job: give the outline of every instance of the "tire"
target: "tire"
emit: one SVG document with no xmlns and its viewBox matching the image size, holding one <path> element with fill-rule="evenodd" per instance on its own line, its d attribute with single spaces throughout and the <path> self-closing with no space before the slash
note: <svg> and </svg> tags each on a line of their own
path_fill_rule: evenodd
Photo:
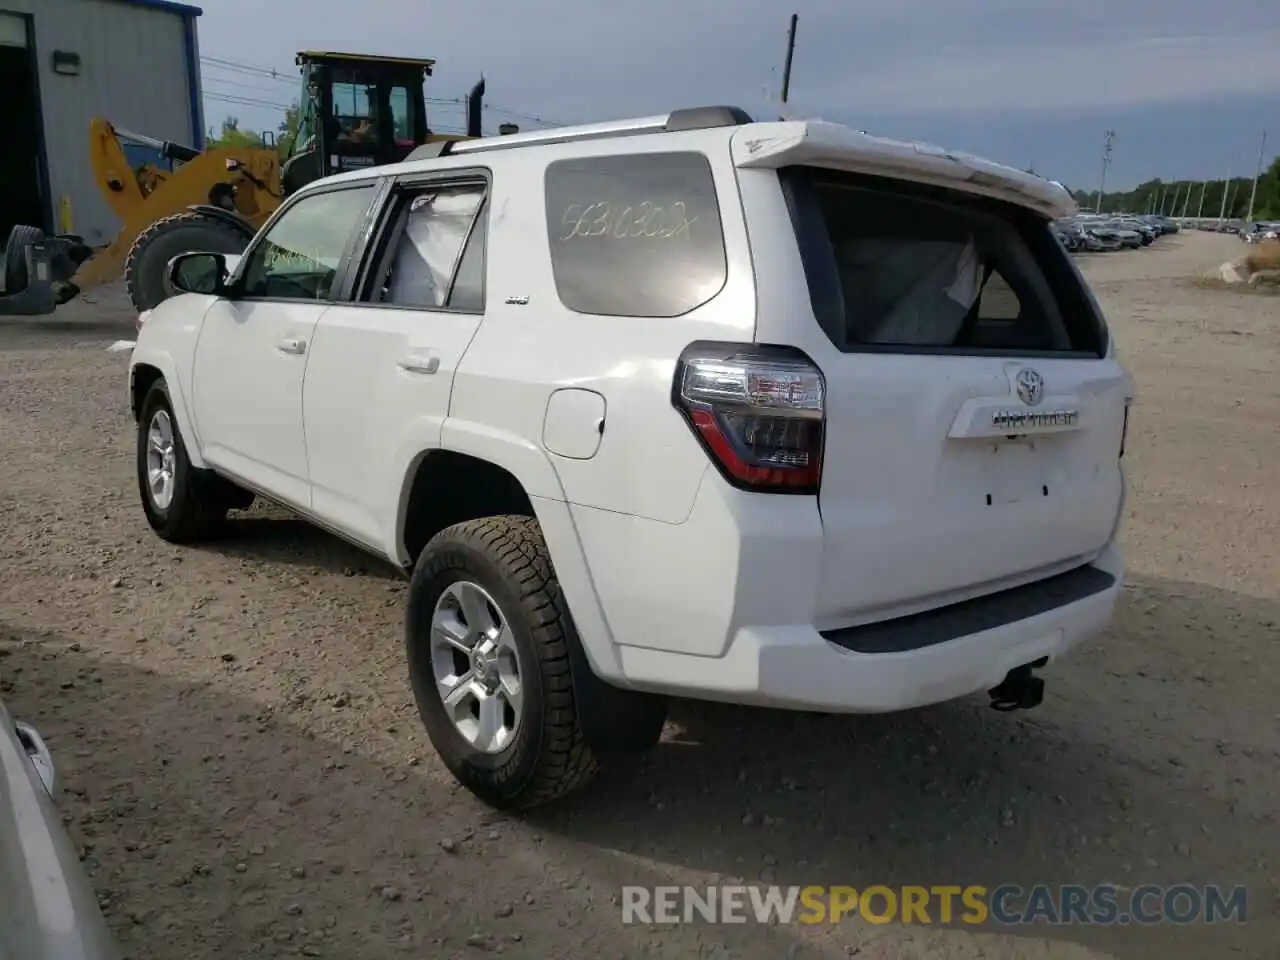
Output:
<svg viewBox="0 0 1280 960">
<path fill-rule="evenodd" d="M 406 617 L 406 647 L 411 685 L 424 726 L 443 763 L 463 786 L 489 805 L 502 809 L 525 809 L 560 798 L 585 785 L 596 773 L 597 762 L 586 742 L 575 703 L 570 645 L 579 643 L 536 519 L 519 516 L 500 516 L 465 522 L 443 530 L 427 544 L 416 564 L 411 581 Z M 452 719 L 437 681 L 436 665 L 444 644 L 433 640 L 433 620 L 439 606 L 446 611 L 454 594 L 477 586 L 505 622 L 518 667 L 521 708 L 508 740 L 485 749 L 469 739 Z M 465 664 L 465 654 L 453 654 Z"/>
<path fill-rule="evenodd" d="M 242 254 L 252 236 L 230 224 L 195 211 L 187 211 L 158 220 L 140 234 L 131 247 L 125 266 L 125 276 L 128 293 L 135 309 L 140 312 L 151 309 L 175 294 L 167 281 L 168 263 L 182 253 L 197 252 Z"/>
<path fill-rule="evenodd" d="M 28 274 L 25 256 L 26 247 L 45 239 L 46 235 L 43 230 L 32 226 L 16 225 L 11 230 L 4 251 L 4 292 L 8 295 L 13 295 L 25 289 L 28 284 Z"/>
<path fill-rule="evenodd" d="M 139 415 L 136 451 L 136 469 L 141 503 L 149 525 L 165 541 L 176 544 L 194 543 L 211 538 L 219 532 L 232 505 L 227 482 L 208 471 L 197 469 L 191 464 L 178 428 L 165 381 L 161 378 L 148 390 Z M 153 427 L 164 433 L 166 422 L 170 449 L 168 456 L 161 458 L 170 477 L 168 497 L 154 495 L 149 476 L 149 469 L 152 450 L 151 436 Z"/>
</svg>

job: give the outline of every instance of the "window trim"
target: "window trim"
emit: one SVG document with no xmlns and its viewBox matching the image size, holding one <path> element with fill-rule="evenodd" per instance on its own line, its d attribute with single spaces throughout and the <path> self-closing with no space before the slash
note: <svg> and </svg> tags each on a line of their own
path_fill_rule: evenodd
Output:
<svg viewBox="0 0 1280 960">
<path fill-rule="evenodd" d="M 1095 297 L 1072 260 L 1051 234 L 1051 220 L 1005 202 L 964 194 L 954 190 L 864 174 L 802 166 L 784 168 L 778 171 L 778 180 L 795 233 L 815 318 L 831 346 L 844 355 L 904 355 L 949 358 L 977 357 L 1082 360 L 1104 360 L 1110 353 L 1110 332 Z M 1064 281 L 1079 286 L 1080 307 L 1090 312 L 1089 319 L 1097 325 L 1097 349 L 1054 350 L 995 347 L 879 344 L 858 342 L 838 344 L 828 332 L 828 322 L 824 322 L 820 301 L 834 297 L 843 316 L 845 298 L 832 244 L 820 211 L 814 206 L 813 182 L 818 176 L 847 178 L 861 188 L 897 193 L 918 201 L 933 202 L 948 207 L 972 208 L 979 213 L 1009 221 L 1043 273 L 1056 301 Z M 1049 265 L 1040 261 L 1044 255 L 1060 260 L 1050 266 L 1056 276 L 1049 276 Z M 1058 303 L 1059 310 L 1065 314 L 1070 304 Z M 1036 229 L 1026 229 L 1035 221 Z M 1078 292 L 1069 291 L 1073 300 Z"/>
<path fill-rule="evenodd" d="M 353 269 L 349 270 L 340 293 L 344 305 L 358 308 L 426 312 L 460 315 L 484 316 L 487 306 L 487 273 L 489 237 L 487 233 L 482 259 L 482 305 L 477 310 L 446 306 L 428 306 L 385 303 L 362 299 L 375 272 L 382 268 L 393 253 L 392 243 L 398 240 L 403 230 L 398 216 L 403 208 L 402 195 L 431 188 L 472 185 L 483 186 L 483 196 L 453 264 L 446 300 L 451 296 L 463 255 L 481 217 L 488 218 L 493 194 L 492 173 L 487 167 L 462 167 L 419 173 L 405 174 L 389 179 L 377 217 L 371 218 L 371 228 L 357 250 L 351 251 Z"/>
<path fill-rule="evenodd" d="M 368 232 L 368 222 L 372 220 L 371 213 L 379 209 L 387 189 L 386 181 L 375 176 L 326 185 L 298 193 L 281 204 L 255 235 L 243 254 L 228 285 L 231 296 L 225 298 L 234 302 L 257 303 L 295 303 L 332 305 L 340 302 L 350 270 L 352 254 L 362 236 Z M 305 200 L 326 194 L 371 188 L 372 193 L 364 215 L 366 224 L 349 235 L 331 285 L 328 299 L 313 299 L 249 296 L 243 292 L 247 270 L 253 256 L 264 243 L 271 230 L 291 210 Z"/>
</svg>

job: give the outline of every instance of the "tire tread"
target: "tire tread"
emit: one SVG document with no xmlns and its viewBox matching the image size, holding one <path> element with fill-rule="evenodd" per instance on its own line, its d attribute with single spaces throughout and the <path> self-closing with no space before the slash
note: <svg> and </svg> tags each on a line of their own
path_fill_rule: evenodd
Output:
<svg viewBox="0 0 1280 960">
<path fill-rule="evenodd" d="M 446 542 L 468 547 L 492 559 L 517 595 L 523 615 L 532 635 L 543 686 L 544 709 L 542 749 L 531 781 L 509 803 L 516 808 L 529 808 L 561 798 L 585 785 L 597 772 L 597 762 L 587 744 L 577 714 L 570 664 L 569 644 L 575 642 L 574 627 L 547 548 L 536 519 L 517 515 L 501 515 L 466 521 L 443 530 L 430 541 L 422 555 L 427 558 L 434 548 Z"/>
</svg>

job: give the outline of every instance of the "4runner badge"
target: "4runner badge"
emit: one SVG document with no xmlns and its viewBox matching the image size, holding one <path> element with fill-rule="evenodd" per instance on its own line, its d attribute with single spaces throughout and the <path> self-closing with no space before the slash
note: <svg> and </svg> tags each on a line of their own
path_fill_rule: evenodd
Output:
<svg viewBox="0 0 1280 960">
<path fill-rule="evenodd" d="M 1044 392 L 1044 382 L 1042 377 L 1036 370 L 1029 368 L 1024 368 L 1016 375 L 1015 384 L 1017 395 L 1025 404 L 1032 406 L 1037 405 L 1042 399 Z"/>
<path fill-rule="evenodd" d="M 527 305 L 530 299 L 528 295 L 522 295 L 518 296 L 508 296 L 505 300 L 505 304 L 510 305 Z"/>
</svg>

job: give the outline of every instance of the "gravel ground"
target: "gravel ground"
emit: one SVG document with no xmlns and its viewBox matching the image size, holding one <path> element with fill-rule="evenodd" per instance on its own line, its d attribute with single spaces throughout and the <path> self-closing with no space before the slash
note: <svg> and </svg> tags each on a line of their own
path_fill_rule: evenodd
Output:
<svg viewBox="0 0 1280 960">
<path fill-rule="evenodd" d="M 1141 251 L 1080 258 L 1140 384 L 1130 430 L 1129 583 L 1110 634 L 1049 673 L 1048 702 L 1034 713 L 998 715 L 979 698 L 894 717 L 834 718 L 683 704 L 637 780 L 608 779 L 575 804 L 518 821 L 493 814 L 453 787 L 421 731 L 406 683 L 399 638 L 405 585 L 370 559 L 274 510 L 254 509 L 222 544 L 176 550 L 150 535 L 136 501 L 123 355 L 103 348 L 132 332 L 113 291 L 42 323 L 0 324 L 0 691 L 11 711 L 40 725 L 61 767 L 66 817 L 127 955 L 155 960 L 268 957 L 685 957 L 1039 958 L 1274 957 L 1280 924 L 1280 834 L 1274 797 L 1280 796 L 1280 553 L 1280 389 L 1280 301 L 1190 287 L 1183 279 L 1240 251 L 1234 239 L 1184 233 Z M 846 922 L 836 927 L 623 927 L 618 902 L 621 884 L 724 882 L 733 877 L 799 884 L 1214 883 L 1250 885 L 1248 925 L 1034 928 L 1020 932 Z"/>
</svg>

